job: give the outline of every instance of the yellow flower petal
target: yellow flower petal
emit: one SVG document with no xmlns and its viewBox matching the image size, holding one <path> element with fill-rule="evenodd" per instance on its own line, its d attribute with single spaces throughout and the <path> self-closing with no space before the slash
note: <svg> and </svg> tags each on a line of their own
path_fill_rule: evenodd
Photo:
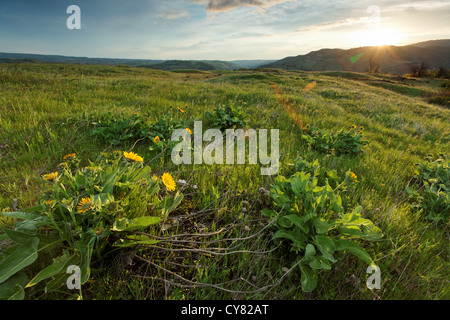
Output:
<svg viewBox="0 0 450 320">
<path fill-rule="evenodd" d="M 125 157 L 126 158 L 132 160 L 136 162 L 143 162 L 143 158 L 135 153 L 131 152 L 128 152 L 130 153 L 124 151 L 123 153 Z"/>
<path fill-rule="evenodd" d="M 77 209 L 78 213 L 80 213 L 82 214 L 90 210 L 92 206 L 92 202 L 91 202 L 90 198 L 83 198 L 78 205 Z"/>
<path fill-rule="evenodd" d="M 161 178 L 161 179 L 163 183 L 167 188 L 168 190 L 173 191 L 176 189 L 176 185 L 174 180 L 172 176 L 168 173 L 164 173 Z"/>
</svg>

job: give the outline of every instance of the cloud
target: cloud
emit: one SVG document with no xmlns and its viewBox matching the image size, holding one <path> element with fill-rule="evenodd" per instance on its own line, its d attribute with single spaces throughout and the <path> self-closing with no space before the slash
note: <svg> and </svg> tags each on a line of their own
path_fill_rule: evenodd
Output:
<svg viewBox="0 0 450 320">
<path fill-rule="evenodd" d="M 175 19 L 186 18 L 190 17 L 190 13 L 186 11 L 180 11 L 178 12 L 168 12 L 159 14 L 158 16 L 162 18 L 171 20 Z"/>
<path fill-rule="evenodd" d="M 291 2 L 297 0 L 191 0 L 191 2 L 199 4 L 206 4 L 206 10 L 212 12 L 229 11 L 241 7 L 250 7 L 267 8 L 283 2 Z"/>
<path fill-rule="evenodd" d="M 448 8 L 450 5 L 449 1 L 419 1 L 415 2 L 410 2 L 389 6 L 385 11 L 389 12 L 390 11 L 402 11 L 407 10 L 412 11 L 410 10 L 419 11 L 426 11 L 440 9 Z"/>
<path fill-rule="evenodd" d="M 320 31 L 338 28 L 341 27 L 357 25 L 364 24 L 368 24 L 370 18 L 368 17 L 360 17 L 358 18 L 348 18 L 336 21 L 333 21 L 320 24 L 313 25 L 298 29 L 297 32 L 309 32 Z"/>
</svg>

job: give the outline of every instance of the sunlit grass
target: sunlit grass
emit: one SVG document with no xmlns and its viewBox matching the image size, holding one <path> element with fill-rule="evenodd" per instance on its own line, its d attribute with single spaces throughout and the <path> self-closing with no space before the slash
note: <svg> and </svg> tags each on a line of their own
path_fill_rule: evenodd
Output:
<svg viewBox="0 0 450 320">
<path fill-rule="evenodd" d="M 179 107 L 189 106 L 183 116 L 191 129 L 194 120 L 205 119 L 205 113 L 231 100 L 237 103 L 245 102 L 245 111 L 248 116 L 247 128 L 280 129 L 280 174 L 289 173 L 298 155 L 310 161 L 318 158 L 322 166 L 337 170 L 340 175 L 351 169 L 360 181 L 348 206 L 362 204 L 364 215 L 381 228 L 385 236 L 381 241 L 364 246 L 382 269 L 382 290 L 372 292 L 365 287 L 366 266 L 352 258 L 342 259 L 332 272 L 320 274 L 322 279 L 316 291 L 305 295 L 299 287 L 300 275 L 294 275 L 268 290 L 246 295 L 229 293 L 212 288 L 198 290 L 182 289 L 165 293 L 161 282 L 133 278 L 110 285 L 118 279 L 105 267 L 99 266 L 86 296 L 111 299 L 160 298 L 226 299 L 244 298 L 267 299 L 448 299 L 450 295 L 448 279 L 448 231 L 426 221 L 409 206 L 405 186 L 414 174 L 414 165 L 428 154 L 449 153 L 449 130 L 450 110 L 429 103 L 420 94 L 437 90 L 428 83 L 417 83 L 415 88 L 398 83 L 380 84 L 374 76 L 346 73 L 252 71 L 213 73 L 171 73 L 146 69 L 85 66 L 27 64 L 23 65 L 0 65 L 0 145 L 6 141 L 8 145 L 0 159 L 0 210 L 11 211 L 15 203 L 19 209 L 27 207 L 36 201 L 43 186 L 41 175 L 55 168 L 64 154 L 75 153 L 84 161 L 102 151 L 113 151 L 113 147 L 92 138 L 87 119 L 111 112 L 118 114 L 148 113 L 151 122 Z M 210 226 L 210 231 L 236 224 L 234 236 L 245 237 L 245 226 L 256 232 L 263 222 L 257 209 L 243 214 L 241 201 L 266 201 L 259 198 L 259 188 L 269 188 L 274 178 L 259 175 L 260 167 L 251 165 L 221 166 L 196 165 L 175 167 L 168 158 L 159 158 L 150 165 L 158 176 L 170 171 L 175 181 L 182 179 L 198 187 L 188 196 L 196 210 L 210 210 L 196 224 Z M 229 288 L 238 291 L 247 291 L 276 282 L 283 274 L 283 267 L 289 267 L 286 257 L 276 253 L 264 255 L 247 254 L 221 257 L 186 257 L 185 264 L 196 265 L 183 274 L 196 281 L 214 284 L 242 277 L 249 282 L 237 282 Z M 290 109 L 305 124 L 329 130 L 349 129 L 353 124 L 365 126 L 365 139 L 370 142 L 362 155 L 337 157 L 320 153 L 308 147 L 301 139 L 302 130 L 285 111 L 270 82 L 274 82 L 291 105 Z M 262 251 L 271 248 L 270 236 L 262 236 L 242 244 L 245 250 Z M 153 158 L 147 144 L 138 144 L 132 150 L 146 159 Z M 0 223 L 10 226 L 12 222 L 1 217 Z M 314 81 L 316 85 L 308 91 L 303 90 Z M 133 142 L 122 148 L 130 151 Z M 164 264 L 163 256 L 154 261 Z"/>
</svg>

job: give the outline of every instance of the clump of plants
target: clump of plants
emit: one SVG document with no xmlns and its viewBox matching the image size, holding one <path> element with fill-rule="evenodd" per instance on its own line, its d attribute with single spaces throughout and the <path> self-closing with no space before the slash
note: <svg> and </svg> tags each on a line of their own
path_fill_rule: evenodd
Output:
<svg viewBox="0 0 450 320">
<path fill-rule="evenodd" d="M 225 105 L 221 105 L 215 108 L 214 112 L 206 112 L 207 119 L 211 121 L 213 127 L 222 130 L 236 128 L 241 128 L 245 127 L 246 123 L 246 114 L 241 106 L 236 106 L 231 102 Z"/>
<path fill-rule="evenodd" d="M 171 174 L 165 173 L 160 177 L 152 175 L 150 167 L 144 165 L 142 157 L 132 152 L 117 151 L 110 154 L 103 153 L 95 161 L 83 166 L 75 153 L 65 156 L 57 171 L 43 175 L 47 188 L 35 206 L 18 212 L 2 213 L 7 217 L 17 219 L 13 229 L 4 228 L 3 240 L 8 239 L 12 245 L 1 253 L 0 272 L 0 299 L 25 299 L 27 292 L 40 296 L 70 292 L 67 288 L 61 289 L 66 283 L 69 276 L 67 269 L 74 266 L 80 267 L 80 284 L 86 283 L 90 276 L 90 267 L 94 262 L 99 263 L 114 249 L 145 244 L 156 244 L 155 239 L 134 232 L 144 231 L 148 234 L 155 234 L 159 229 L 158 224 L 183 201 L 183 193 L 175 192 L 176 186 Z"/>
<path fill-rule="evenodd" d="M 443 106 L 449 108 L 450 108 L 450 87 L 449 89 L 447 84 L 447 87 L 445 87 L 437 92 L 432 94 L 428 97 L 428 102 L 431 103 Z"/>
<path fill-rule="evenodd" d="M 417 167 L 412 182 L 408 185 L 406 189 L 410 197 L 412 207 L 422 212 L 426 219 L 438 222 L 448 223 L 450 218 L 450 198 L 449 194 L 450 188 L 450 172 L 448 160 L 443 158 L 443 157 L 433 161 L 431 157 L 427 157 L 425 161 L 417 164 Z"/>
<path fill-rule="evenodd" d="M 270 190 L 270 195 L 275 207 L 273 210 L 265 209 L 261 213 L 271 219 L 275 219 L 274 224 L 275 232 L 273 236 L 274 241 L 284 240 L 288 244 L 283 247 L 294 254 L 293 266 L 298 266 L 301 272 L 301 285 L 304 292 L 311 292 L 316 288 L 318 281 L 318 274 L 320 270 L 330 270 L 337 259 L 335 255 L 339 252 L 349 252 L 368 264 L 373 266 L 374 262 L 370 256 L 357 242 L 361 240 L 371 241 L 382 237 L 381 230 L 370 221 L 362 216 L 362 207 L 358 206 L 350 210 L 344 210 L 341 194 L 353 185 L 358 183 L 356 175 L 348 170 L 343 178 L 338 177 L 335 170 L 326 171 L 324 176 L 320 177 L 322 171 L 317 161 L 310 163 L 298 160 L 297 165 L 304 167 L 304 171 L 296 172 L 289 177 L 278 176 Z M 319 180 L 323 180 L 323 184 L 319 184 Z"/>
<path fill-rule="evenodd" d="M 348 130 L 344 130 L 342 129 L 336 132 L 320 129 L 314 126 L 307 127 L 302 137 L 312 148 L 321 152 L 339 155 L 346 154 L 358 154 L 364 152 L 364 146 L 368 144 L 368 141 L 364 140 L 364 127 L 354 125 Z"/>
<path fill-rule="evenodd" d="M 115 146 L 123 144 L 130 141 L 145 140 L 149 139 L 154 140 L 157 136 L 159 140 L 166 140 L 170 139 L 173 130 L 184 127 L 183 126 L 180 120 L 175 118 L 170 114 L 166 114 L 153 123 L 146 121 L 143 116 L 137 113 L 127 116 L 122 114 L 117 115 L 110 112 L 105 115 L 91 122 L 92 126 L 91 135 L 101 139 L 105 142 Z"/>
</svg>

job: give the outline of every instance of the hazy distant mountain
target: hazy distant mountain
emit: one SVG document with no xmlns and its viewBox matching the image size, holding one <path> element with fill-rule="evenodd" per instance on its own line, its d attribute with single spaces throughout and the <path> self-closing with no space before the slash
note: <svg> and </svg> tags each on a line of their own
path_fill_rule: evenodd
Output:
<svg viewBox="0 0 450 320">
<path fill-rule="evenodd" d="M 413 44 L 412 45 L 412 46 L 421 47 L 450 47 L 450 39 L 443 39 L 441 40 L 433 40 L 421 42 Z"/>
<path fill-rule="evenodd" d="M 263 64 L 274 62 L 276 60 L 252 60 L 230 61 L 208 60 L 192 60 L 188 61 L 178 60 L 160 60 L 138 59 L 95 58 L 81 57 L 75 57 L 56 55 L 26 54 L 24 53 L 0 53 L 0 63 L 11 63 L 34 62 L 86 64 L 93 65 L 108 65 L 115 66 L 119 65 L 151 67 L 155 65 L 155 69 L 165 70 L 184 69 L 213 70 L 234 70 L 242 68 L 256 68 Z"/>
<path fill-rule="evenodd" d="M 235 70 L 241 68 L 240 66 L 236 64 L 231 62 L 211 60 L 204 61 L 188 60 L 169 60 L 161 63 L 144 66 L 149 68 L 167 71 L 178 70 L 199 70 L 203 71 L 226 70 Z"/>
<path fill-rule="evenodd" d="M 145 65 L 155 64 L 163 62 L 165 60 L 155 60 L 133 59 L 98 58 L 75 57 L 56 55 L 27 54 L 21 53 L 0 53 L 0 62 L 36 62 L 67 63 L 79 64 L 98 65 L 109 65 L 113 66 L 120 65 L 136 66 Z"/>
<path fill-rule="evenodd" d="M 345 50 L 341 49 L 324 49 L 293 57 L 288 57 L 278 61 L 274 60 L 238 60 L 230 61 L 208 60 L 156 60 L 73 57 L 56 55 L 46 55 L 15 53 L 0 53 L 0 63 L 43 62 L 106 65 L 123 65 L 152 68 L 166 71 L 191 69 L 207 71 L 222 70 L 235 70 L 243 68 L 252 69 L 262 67 L 277 68 L 289 70 L 320 71 L 347 71 L 364 72 L 368 71 L 370 63 L 380 66 L 380 72 L 396 74 L 404 74 L 409 72 L 412 65 L 419 64 L 423 62 L 432 68 L 442 67 L 450 69 L 450 39 L 427 41 L 405 46 L 396 46 L 364 47 Z"/>
<path fill-rule="evenodd" d="M 246 68 L 250 69 L 257 68 L 263 65 L 269 64 L 274 62 L 277 60 L 232 60 L 234 61 L 229 61 L 236 64 L 241 68 Z"/>
<path fill-rule="evenodd" d="M 435 40 L 404 46 L 396 46 L 364 47 L 345 50 L 341 49 L 324 49 L 293 57 L 288 57 L 273 63 L 265 65 L 262 67 L 277 68 L 288 70 L 319 71 L 347 71 L 364 72 L 368 71 L 370 63 L 377 64 L 380 68 L 380 72 L 396 74 L 404 74 L 409 72 L 412 65 L 419 64 L 423 62 L 427 64 L 430 68 L 437 68 L 442 67 L 450 69 L 450 40 Z"/>
</svg>

